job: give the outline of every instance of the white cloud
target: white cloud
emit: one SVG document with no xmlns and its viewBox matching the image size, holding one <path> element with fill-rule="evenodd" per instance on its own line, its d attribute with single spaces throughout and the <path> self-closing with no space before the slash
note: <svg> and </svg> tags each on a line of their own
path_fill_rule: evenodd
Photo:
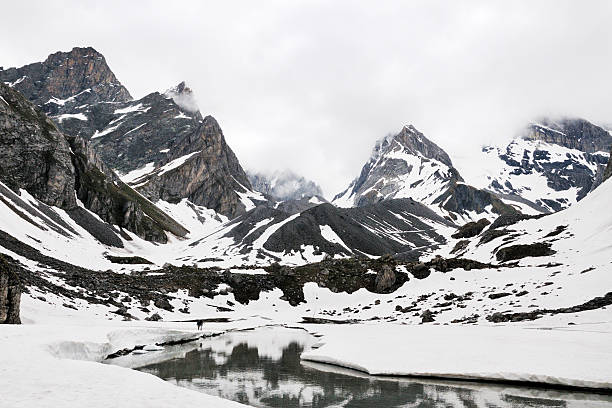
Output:
<svg viewBox="0 0 612 408">
<path fill-rule="evenodd" d="M 330 197 L 356 176 L 378 138 L 410 122 L 445 149 L 460 166 L 482 144 L 511 137 L 515 130 L 533 117 L 545 114 L 567 114 L 610 123 L 612 43 L 611 1 L 451 1 L 394 2 L 321 1 L 217 2 L 150 2 L 144 8 L 140 2 L 108 1 L 94 5 L 88 2 L 13 2 L 4 6 L 2 14 L 14 16 L 0 26 L 4 67 L 42 60 L 51 52 L 89 44 L 104 54 L 113 71 L 136 98 L 185 79 L 196 94 L 202 113 L 217 117 L 230 144 L 245 167 L 263 170 L 289 168 L 319 183 Z"/>
</svg>

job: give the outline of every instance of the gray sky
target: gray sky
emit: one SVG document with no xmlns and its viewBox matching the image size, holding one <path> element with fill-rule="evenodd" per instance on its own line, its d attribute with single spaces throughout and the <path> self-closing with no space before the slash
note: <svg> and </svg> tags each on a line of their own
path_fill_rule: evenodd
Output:
<svg viewBox="0 0 612 408">
<path fill-rule="evenodd" d="M 411 123 L 446 150 L 459 168 L 470 164 L 469 155 L 483 144 L 509 139 L 522 124 L 541 114 L 564 114 L 583 117 L 596 122 L 612 122 L 612 1 L 366 1 L 250 1 L 241 2 L 97 1 L 21 1 L 2 5 L 4 18 L 0 27 L 0 65 L 11 67 L 42 60 L 53 51 L 67 51 L 76 46 L 92 46 L 102 53 L 120 81 L 138 98 L 185 80 L 194 90 L 202 113 L 216 116 L 244 168 L 259 170 L 291 169 L 319 183 L 329 198 L 341 190 L 358 174 L 377 138 Z"/>
</svg>

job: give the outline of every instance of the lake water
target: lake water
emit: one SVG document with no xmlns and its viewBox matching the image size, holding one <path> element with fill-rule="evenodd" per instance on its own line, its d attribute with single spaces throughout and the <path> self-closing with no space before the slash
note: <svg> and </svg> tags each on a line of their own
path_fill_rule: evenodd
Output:
<svg viewBox="0 0 612 408">
<path fill-rule="evenodd" d="M 140 359 L 143 365 L 136 369 L 158 376 L 177 385 L 257 407 L 369 408 L 420 407 L 452 407 L 475 408 L 512 407 L 612 407 L 612 396 L 595 394 L 499 385 L 420 380 L 401 378 L 377 378 L 331 366 L 300 361 L 300 355 L 303 350 L 316 345 L 319 340 L 302 330 L 274 327 L 242 332 L 237 332 L 205 340 L 198 344 L 169 347 L 164 351 L 131 357 L 132 365 Z"/>
</svg>

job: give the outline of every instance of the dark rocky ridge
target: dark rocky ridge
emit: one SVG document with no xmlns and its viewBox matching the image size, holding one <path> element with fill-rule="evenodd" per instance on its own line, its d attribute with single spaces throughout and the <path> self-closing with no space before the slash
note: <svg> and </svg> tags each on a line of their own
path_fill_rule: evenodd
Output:
<svg viewBox="0 0 612 408">
<path fill-rule="evenodd" d="M 18 92 L 3 84 L 0 84 L 0 172 L 0 180 L 15 192 L 24 189 L 45 204 L 58 207 L 77 214 L 80 220 L 85 221 L 83 212 L 79 210 L 77 198 L 91 211 L 97 214 L 102 220 L 129 230 L 146 239 L 161 242 L 166 242 L 165 230 L 180 236 L 187 234 L 185 229 L 122 182 L 100 160 L 84 140 L 78 137 L 67 137 L 62 134 L 43 112 L 29 102 Z"/>
<path fill-rule="evenodd" d="M 264 244 L 265 249 L 276 252 L 288 250 L 300 251 L 303 246 L 312 245 L 320 251 L 328 254 L 361 255 L 366 254 L 380 256 L 386 254 L 397 254 L 413 250 L 414 248 L 431 249 L 437 244 L 442 244 L 447 241 L 419 218 L 427 219 L 442 225 L 451 224 L 421 204 L 411 199 L 395 199 L 363 207 L 349 208 L 337 208 L 330 204 L 322 204 L 304 211 L 296 218 L 285 224 L 272 234 Z M 321 226 L 329 226 L 347 247 L 328 241 L 321 233 Z M 405 219 L 400 219 L 393 214 L 401 214 Z"/>
</svg>

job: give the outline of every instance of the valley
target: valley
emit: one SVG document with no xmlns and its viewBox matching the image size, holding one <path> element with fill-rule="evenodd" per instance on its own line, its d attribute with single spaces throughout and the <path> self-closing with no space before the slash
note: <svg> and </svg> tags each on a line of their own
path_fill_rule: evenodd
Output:
<svg viewBox="0 0 612 408">
<path fill-rule="evenodd" d="M 0 322 L 23 325 L 0 325 L 0 374 L 10 406 L 33 406 L 22 395 L 36 391 L 29 380 L 36 378 L 53 407 L 89 392 L 94 407 L 130 401 L 128 406 L 166 406 L 171 403 L 219 406 L 312 406 L 319 397 L 323 407 L 352 400 L 391 407 L 430 401 L 460 407 L 463 393 L 477 406 L 612 406 L 612 321 L 612 260 L 611 165 L 612 137 L 607 129 L 583 118 L 546 118 L 526 124 L 524 132 L 504 146 L 486 146 L 474 153 L 480 163 L 462 175 L 447 152 L 410 124 L 375 142 L 371 156 L 345 190 L 327 199 L 319 185 L 287 169 L 270 173 L 244 170 L 216 118 L 201 112 L 187 83 L 134 100 L 95 48 L 76 48 L 21 67 L 0 69 Z M 251 369 L 298 376 L 262 397 L 254 387 L 243 394 L 232 381 L 242 360 Z M 173 375 L 177 358 L 188 366 L 182 377 Z M 329 377 L 345 386 L 324 391 Z M 224 372 L 221 386 L 207 370 Z M 28 362 L 16 356 L 30 353 L 37 359 Z M 286 395 L 298 405 L 282 405 Z M 256 377 L 260 388 L 271 379 Z M 373 376 L 401 376 L 394 381 Z M 49 378 L 41 378 L 38 362 Z M 195 329 L 201 319 L 204 331 Z"/>
</svg>

